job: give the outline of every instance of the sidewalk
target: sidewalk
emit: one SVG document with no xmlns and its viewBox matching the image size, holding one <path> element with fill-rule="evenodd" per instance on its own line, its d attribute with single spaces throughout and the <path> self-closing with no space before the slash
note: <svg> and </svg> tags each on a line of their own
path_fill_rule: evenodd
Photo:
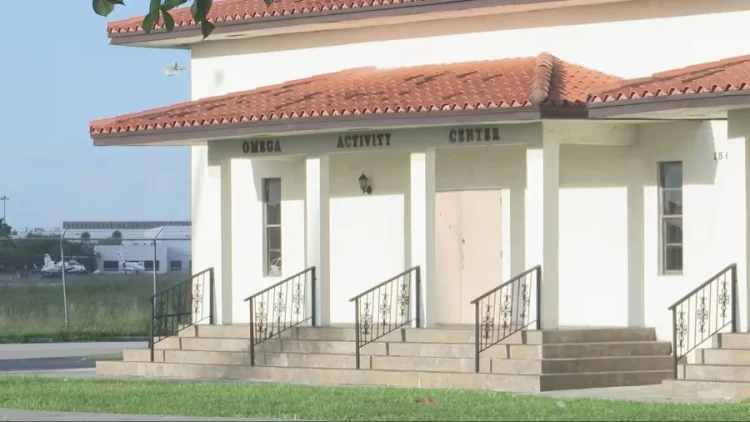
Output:
<svg viewBox="0 0 750 422">
<path fill-rule="evenodd" d="M 191 417 L 177 416 L 159 416 L 139 415 L 84 413 L 40 411 L 34 411 L 7 409 L 0 409 L 0 421 L 284 421 L 279 419 L 248 419 Z"/>
</svg>

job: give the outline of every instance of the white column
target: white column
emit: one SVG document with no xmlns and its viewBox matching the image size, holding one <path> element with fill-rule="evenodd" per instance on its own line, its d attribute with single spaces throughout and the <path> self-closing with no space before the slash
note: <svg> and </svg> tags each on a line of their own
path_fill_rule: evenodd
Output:
<svg viewBox="0 0 750 422">
<path fill-rule="evenodd" d="M 306 267 L 316 266 L 316 294 L 313 299 L 316 307 L 316 325 L 330 325 L 330 277 L 329 254 L 329 204 L 330 200 L 329 179 L 329 156 L 307 157 L 306 162 Z"/>
<path fill-rule="evenodd" d="M 741 221 L 736 221 L 736 230 L 743 234 L 742 239 L 737 239 L 737 243 L 733 249 L 738 250 L 740 256 L 736 257 L 738 277 L 738 295 L 736 303 L 738 306 L 739 330 L 745 332 L 750 331 L 750 280 L 747 266 L 750 265 L 750 213 L 746 212 L 750 204 L 750 170 L 747 165 L 750 161 L 750 150 L 747 146 L 747 142 L 750 138 L 750 110 L 740 110 L 728 112 L 728 141 L 725 149 L 716 152 L 742 151 L 741 157 L 737 157 L 738 153 L 728 159 L 735 159 L 744 160 L 741 164 L 744 169 L 744 185 L 742 191 L 737 197 L 734 209 L 741 210 L 742 216 Z M 732 258 L 727 257 L 726 261 Z"/>
<path fill-rule="evenodd" d="M 557 329 L 559 324 L 558 263 L 559 229 L 559 143 L 545 130 L 541 142 L 527 144 L 527 157 L 526 161 L 527 177 L 525 219 L 526 237 L 525 248 L 526 268 L 542 264 L 541 303 L 541 329 Z"/>
<path fill-rule="evenodd" d="M 191 234 L 191 254 L 192 264 L 191 275 L 214 267 L 215 293 L 222 278 L 221 246 L 221 170 L 220 165 L 208 166 L 208 146 L 192 146 L 191 151 L 191 167 L 192 171 L 191 184 L 191 217 L 192 221 Z M 203 294 L 203 309 L 206 313 L 209 309 L 209 294 Z M 216 308 L 215 322 L 220 324 L 220 317 Z M 219 296 L 217 295 L 214 302 L 215 308 L 219 306 Z M 208 319 L 202 323 L 209 323 Z M 206 286 L 205 292 L 209 292 Z"/>
<path fill-rule="evenodd" d="M 221 207 L 220 216 L 220 228 L 221 234 L 220 239 L 221 269 L 220 276 L 215 279 L 216 301 L 216 307 L 215 311 L 217 314 L 216 323 L 221 324 L 232 324 L 233 307 L 232 274 L 233 251 L 232 234 L 233 229 L 232 218 L 232 163 L 231 159 L 221 160 L 220 169 L 221 167 L 220 198 Z"/>
<path fill-rule="evenodd" d="M 509 227 L 508 231 L 510 234 L 510 273 L 506 280 L 525 271 L 526 270 L 525 247 L 525 185 L 522 182 L 513 184 L 510 188 L 509 201 L 509 206 L 504 202 L 503 215 L 509 215 Z"/>
<path fill-rule="evenodd" d="M 410 153 L 410 173 L 411 177 L 410 196 L 410 262 L 412 267 L 419 265 L 421 273 L 421 323 L 423 327 L 434 325 L 436 297 L 434 287 L 434 274 L 435 240 L 434 236 L 435 208 L 435 149 L 430 149 L 424 152 Z"/>
</svg>

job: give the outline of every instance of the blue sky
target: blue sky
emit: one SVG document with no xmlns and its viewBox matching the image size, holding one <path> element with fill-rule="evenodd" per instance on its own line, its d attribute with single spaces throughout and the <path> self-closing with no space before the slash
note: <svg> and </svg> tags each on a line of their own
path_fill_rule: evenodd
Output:
<svg viewBox="0 0 750 422">
<path fill-rule="evenodd" d="M 189 100 L 189 74 L 184 71 L 174 77 L 164 77 L 163 68 L 177 61 L 184 65 L 189 64 L 189 53 L 184 50 L 150 49 L 110 46 L 106 34 L 106 22 L 141 14 L 149 7 L 146 0 L 130 1 L 106 19 L 94 14 L 89 1 L 46 0 L 41 2 L 6 1 L 2 11 L 6 19 L 0 46 L 3 56 L 0 72 L 0 197 L 7 194 L 7 221 L 13 228 L 36 227 L 58 227 L 63 220 L 138 220 L 190 218 L 190 155 L 187 147 L 94 147 L 88 132 L 88 121 Z"/>
</svg>

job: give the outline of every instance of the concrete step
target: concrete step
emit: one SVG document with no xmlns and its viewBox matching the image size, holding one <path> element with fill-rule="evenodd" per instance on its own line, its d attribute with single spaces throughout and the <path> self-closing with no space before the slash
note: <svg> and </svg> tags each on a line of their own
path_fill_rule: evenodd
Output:
<svg viewBox="0 0 750 422">
<path fill-rule="evenodd" d="M 643 356 L 665 356 L 670 354 L 671 343 L 650 341 L 646 342 L 580 343 L 535 345 L 517 344 L 499 344 L 482 352 L 481 357 L 492 358 L 534 359 L 543 357 L 552 359 L 561 358 Z M 377 341 L 366 345 L 361 350 L 362 355 L 379 355 L 474 358 L 475 344 L 443 343 L 390 342 Z M 270 339 L 256 346 L 256 352 L 283 352 L 341 354 L 354 354 L 356 349 L 353 341 L 304 340 L 288 339 Z M 155 344 L 157 349 L 197 350 L 206 351 L 240 351 L 249 352 L 250 343 L 248 339 L 189 337 L 172 337 Z"/>
<path fill-rule="evenodd" d="M 670 354 L 671 350 L 671 343 L 667 342 L 647 341 L 642 342 L 620 342 L 596 343 L 543 344 L 542 358 L 565 358 L 588 357 L 613 357 L 636 356 L 665 356 Z"/>
<path fill-rule="evenodd" d="M 562 359 L 542 359 L 542 374 L 596 373 L 639 371 L 670 371 L 670 375 L 673 370 L 673 361 L 671 356 L 617 356 L 613 357 L 572 358 Z M 493 368 L 497 360 L 493 358 Z"/>
<path fill-rule="evenodd" d="M 750 333 L 721 333 L 712 337 L 712 343 L 715 348 L 740 349 L 746 349 L 750 350 Z"/>
<path fill-rule="evenodd" d="M 643 357 L 583 358 L 579 359 L 532 359 L 480 358 L 480 373 L 541 375 L 546 374 L 604 373 L 615 372 L 668 372 L 672 376 L 672 357 L 650 357 Z M 367 368 L 382 370 L 442 371 L 451 372 L 473 372 L 475 368 L 474 358 L 435 357 L 370 356 Z"/>
<path fill-rule="evenodd" d="M 750 350 L 746 349 L 712 348 L 706 348 L 702 349 L 697 349 L 697 362 L 712 365 L 750 365 Z"/>
<path fill-rule="evenodd" d="M 480 371 L 485 373 L 514 374 L 595 373 L 602 372 L 651 371 L 657 370 L 672 371 L 672 358 L 668 356 L 636 356 L 634 357 L 608 357 L 557 359 L 518 359 L 481 357 L 480 362 Z M 381 370 L 445 371 L 449 372 L 473 372 L 475 368 L 474 357 L 466 357 L 382 356 L 361 355 L 360 367 Z M 292 353 L 288 352 L 268 353 L 258 352 L 256 356 L 256 365 L 273 366 L 334 368 L 356 368 L 355 356 L 351 354 Z M 154 362 L 238 365 L 251 365 L 249 352 L 235 351 L 155 350 Z M 123 352 L 123 361 L 150 362 L 150 353 L 149 349 L 128 349 Z"/>
<path fill-rule="evenodd" d="M 673 370 L 652 370 L 650 371 L 621 371 L 590 373 L 560 374 L 547 374 L 541 375 L 540 382 L 541 391 L 566 390 L 628 386 L 647 385 L 658 384 L 673 377 Z"/>
<path fill-rule="evenodd" d="M 656 341 L 655 329 L 651 328 L 610 327 L 596 328 L 568 328 L 547 331 L 523 330 L 510 336 L 503 343 L 534 344 L 623 342 Z M 475 338 L 475 329 L 473 325 L 429 328 L 405 328 L 396 330 L 382 337 L 382 341 L 434 342 L 439 343 L 473 343 Z M 355 341 L 355 330 L 353 325 L 349 326 L 330 326 L 322 327 L 300 326 L 288 329 L 280 335 L 284 338 L 310 340 Z M 197 325 L 180 331 L 179 337 L 243 338 L 249 338 L 249 324 L 235 324 L 233 325 Z M 269 330 L 274 331 L 274 325 L 269 325 Z"/>
<path fill-rule="evenodd" d="M 717 381 L 740 382 L 746 382 L 750 383 L 750 366 L 723 365 L 693 364 L 688 364 L 678 370 L 679 378 L 689 380 Z"/>
<path fill-rule="evenodd" d="M 562 328 L 558 330 L 547 330 L 543 331 L 542 344 L 575 343 L 597 343 L 620 342 L 635 342 L 656 341 L 656 332 L 654 328 L 629 327 L 594 327 L 590 328 Z"/>
<path fill-rule="evenodd" d="M 391 356 L 374 356 L 362 355 L 360 361 L 361 369 L 442 371 L 453 372 L 474 372 L 474 359 L 445 357 L 444 358 Z M 263 366 L 289 367 L 330 368 L 356 368 L 356 357 L 352 354 L 329 354 L 281 352 L 277 353 L 261 353 L 256 354 L 256 365 Z M 176 350 L 157 350 L 154 362 L 235 365 L 250 365 L 250 358 L 249 353 L 243 352 Z M 124 361 L 143 362 L 150 362 L 150 353 L 148 349 L 125 350 L 124 355 Z M 482 371 L 490 372 L 490 359 L 481 359 Z M 530 362 L 536 366 L 537 374 L 540 367 L 536 361 L 511 360 L 517 365 L 522 365 Z M 535 373 L 528 370 L 516 369 L 509 373 Z"/>
<path fill-rule="evenodd" d="M 699 380 L 678 380 L 668 379 L 662 382 L 662 391 L 665 396 L 676 397 L 688 399 L 710 399 L 719 400 L 728 398 L 741 399 L 745 399 L 750 398 L 750 383 L 742 382 L 709 381 Z"/>
<path fill-rule="evenodd" d="M 165 377 L 187 379 L 217 379 L 258 380 L 285 383 L 298 383 L 324 385 L 370 385 L 417 388 L 448 388 L 472 390 L 485 390 L 515 392 L 530 392 L 539 391 L 539 377 L 531 375 L 508 375 L 438 372 L 340 369 L 312 368 L 296 368 L 261 366 L 221 365 L 100 361 L 97 365 L 97 375 L 109 376 Z"/>
<path fill-rule="evenodd" d="M 406 328 L 398 329 L 378 339 L 378 341 L 384 341 L 452 343 L 474 343 L 475 331 L 473 326 L 465 326 L 463 327 L 439 328 Z M 307 340 L 354 341 L 356 335 L 354 326 L 313 327 L 301 326 L 288 329 L 280 334 L 281 338 Z M 187 337 L 234 338 L 249 338 L 249 326 L 245 324 L 235 325 L 199 325 L 180 331 L 179 337 Z M 501 343 L 532 344 L 541 344 L 542 332 L 526 330 L 512 334 Z M 273 326 L 268 329 L 273 331 Z"/>
<path fill-rule="evenodd" d="M 424 356 L 433 357 L 461 357 L 474 358 L 475 344 L 439 343 L 422 343 L 382 342 L 378 341 L 366 345 L 360 349 L 362 355 Z M 270 339 L 256 346 L 256 353 L 269 352 L 313 353 L 355 355 L 355 341 L 306 340 L 284 339 Z M 235 351 L 249 353 L 250 342 L 246 339 L 189 337 L 172 337 L 155 344 L 157 350 Z M 505 358 L 540 358 L 540 345 L 501 344 L 490 348 L 482 352 L 482 357 L 490 358 L 494 357 Z"/>
<path fill-rule="evenodd" d="M 627 385 L 642 385 L 658 383 L 671 376 L 671 371 L 613 372 L 606 373 L 538 375 L 474 373 L 467 372 L 412 371 L 355 369 L 301 368 L 262 366 L 162 363 L 124 362 L 103 361 L 97 363 L 97 374 L 103 376 L 123 376 L 160 377 L 191 379 L 219 379 L 256 380 L 286 383 L 299 383 L 325 385 L 371 385 L 418 388 L 448 388 L 470 390 L 483 390 L 517 392 L 528 392 Z"/>
</svg>

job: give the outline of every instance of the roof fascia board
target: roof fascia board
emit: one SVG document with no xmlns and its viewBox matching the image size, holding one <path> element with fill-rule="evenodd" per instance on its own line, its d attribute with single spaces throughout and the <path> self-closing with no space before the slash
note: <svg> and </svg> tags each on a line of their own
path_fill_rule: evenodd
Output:
<svg viewBox="0 0 750 422">
<path fill-rule="evenodd" d="M 704 93 L 668 95 L 629 100 L 615 100 L 588 104 L 588 114 L 592 118 L 620 117 L 630 115 L 651 113 L 671 110 L 695 108 L 715 108 L 719 109 L 729 107 L 746 106 L 750 107 L 750 91 L 727 91 Z"/>
<path fill-rule="evenodd" d="M 198 141 L 205 141 L 246 137 L 272 136 L 284 133 L 309 131 L 322 132 L 339 132 L 351 130 L 369 130 L 373 129 L 441 126 L 519 121 L 527 122 L 540 120 L 542 115 L 538 108 L 531 107 L 458 111 L 411 112 L 400 115 L 393 114 L 319 117 L 268 120 L 226 124 L 207 125 L 191 127 L 169 128 L 107 134 L 91 134 L 95 146 L 114 146 L 154 144 L 169 142 L 182 141 L 187 145 L 193 145 Z"/>
<path fill-rule="evenodd" d="M 246 19 L 215 23 L 216 27 L 213 34 L 220 34 L 241 33 L 267 29 L 286 28 L 291 26 L 325 24 L 367 19 L 433 13 L 445 12 L 503 6 L 528 6 L 549 3 L 571 2 L 574 0 L 434 0 L 427 3 L 404 3 L 385 6 L 378 6 L 363 8 L 353 8 L 266 17 L 255 19 Z M 191 25 L 187 27 L 177 27 L 169 32 L 162 28 L 156 29 L 147 34 L 142 31 L 118 33 L 108 33 L 111 45 L 123 45 L 190 38 L 202 38 L 199 27 Z"/>
</svg>

